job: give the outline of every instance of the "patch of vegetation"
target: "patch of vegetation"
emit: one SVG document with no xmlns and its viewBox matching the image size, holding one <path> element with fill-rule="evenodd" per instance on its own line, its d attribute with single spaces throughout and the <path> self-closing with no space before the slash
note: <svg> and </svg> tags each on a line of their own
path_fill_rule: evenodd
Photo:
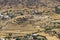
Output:
<svg viewBox="0 0 60 40">
<path fill-rule="evenodd" d="M 28 19 L 23 17 L 24 18 L 20 18 L 16 19 L 16 23 L 19 24 L 26 22 Z"/>
<path fill-rule="evenodd" d="M 60 14 L 60 6 L 56 6 L 55 8 L 55 12 L 59 14 Z"/>
</svg>

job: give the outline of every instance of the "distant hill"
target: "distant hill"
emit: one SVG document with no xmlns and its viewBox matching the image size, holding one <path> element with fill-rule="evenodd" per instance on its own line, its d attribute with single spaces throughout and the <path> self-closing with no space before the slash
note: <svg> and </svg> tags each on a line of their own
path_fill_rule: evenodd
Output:
<svg viewBox="0 0 60 40">
<path fill-rule="evenodd" d="M 20 5 L 20 4 L 27 7 L 32 6 L 37 6 L 35 7 L 42 6 L 50 6 L 48 7 L 52 6 L 51 7 L 58 5 L 60 5 L 60 0 L 0 0 L 0 6 L 4 6 L 8 5 L 9 6 L 14 6 L 12 5 L 16 6 Z"/>
</svg>

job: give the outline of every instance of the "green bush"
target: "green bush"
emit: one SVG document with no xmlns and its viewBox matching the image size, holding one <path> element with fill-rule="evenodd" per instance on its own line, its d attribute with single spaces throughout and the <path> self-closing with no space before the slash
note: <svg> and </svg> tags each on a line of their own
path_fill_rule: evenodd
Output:
<svg viewBox="0 0 60 40">
<path fill-rule="evenodd" d="M 60 14 L 60 6 L 56 6 L 55 8 L 55 12 L 59 14 Z"/>
</svg>

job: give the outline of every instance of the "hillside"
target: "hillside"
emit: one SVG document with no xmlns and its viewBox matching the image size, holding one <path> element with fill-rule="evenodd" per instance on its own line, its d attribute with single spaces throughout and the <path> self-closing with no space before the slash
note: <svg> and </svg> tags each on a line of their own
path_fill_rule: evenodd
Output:
<svg viewBox="0 0 60 40">
<path fill-rule="evenodd" d="M 21 37 L 22 35 L 23 39 L 25 36 L 26 35 L 28 35 L 33 36 L 29 34 L 36 34 L 41 35 L 45 37 L 49 40 L 59 40 L 60 38 L 60 30 L 59 32 L 60 28 L 60 11 L 59 13 L 60 9 L 60 6 L 59 8 L 60 4 L 60 0 L 0 0 L 0 38 L 3 37 L 1 38 L 10 37 L 11 38 L 10 40 L 12 40 L 12 38 L 13 38 L 17 36 Z M 9 36 L 10 32 L 12 34 L 13 35 Z M 27 40 L 29 40 L 30 37 L 28 37 Z M 25 40 L 26 40 L 26 38 L 24 39 Z M 36 39 L 31 39 L 34 40 Z M 44 40 L 46 39 L 41 39 Z M 40 38 L 39 36 L 38 38 Z M 8 40 L 10 39 L 6 38 L 8 39 Z M 37 38 L 36 40 L 38 40 Z"/>
</svg>

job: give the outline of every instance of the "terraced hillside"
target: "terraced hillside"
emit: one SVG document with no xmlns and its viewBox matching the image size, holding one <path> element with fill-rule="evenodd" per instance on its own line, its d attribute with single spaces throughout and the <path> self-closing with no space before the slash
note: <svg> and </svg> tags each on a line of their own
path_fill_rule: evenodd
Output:
<svg viewBox="0 0 60 40">
<path fill-rule="evenodd" d="M 17 36 L 22 36 L 23 37 L 28 34 L 29 35 L 36 34 L 41 35 L 47 38 L 47 40 L 60 40 L 60 35 L 59 37 L 60 33 L 60 0 L 0 0 L 0 38 L 11 37 L 9 38 L 11 38 L 10 40 L 12 40 L 12 38 L 13 38 Z M 42 39 L 39 37 L 41 40 L 45 40 L 46 39 Z M 27 40 L 29 40 L 30 37 L 28 37 Z M 9 35 L 9 34 L 13 34 L 10 36 Z M 38 38 L 36 39 L 37 40 L 38 40 Z M 31 39 L 34 40 L 35 40 L 35 39 Z M 8 40 L 10 39 L 6 38 L 8 39 Z M 24 39 L 26 40 L 26 38 Z"/>
</svg>

